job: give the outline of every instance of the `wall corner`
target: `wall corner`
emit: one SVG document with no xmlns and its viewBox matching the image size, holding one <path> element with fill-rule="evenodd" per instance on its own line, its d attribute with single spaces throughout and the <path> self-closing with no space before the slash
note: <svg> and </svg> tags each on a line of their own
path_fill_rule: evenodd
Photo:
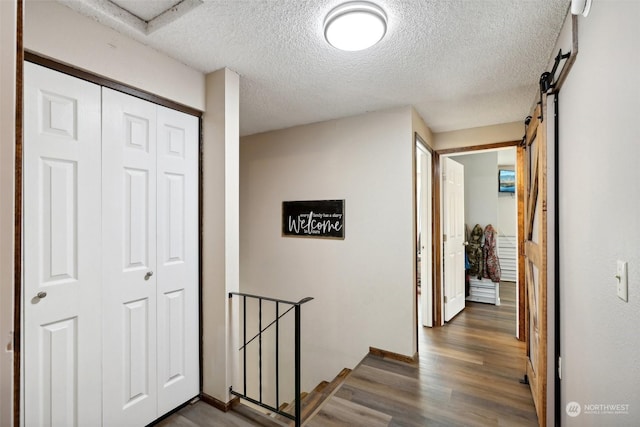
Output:
<svg viewBox="0 0 640 427">
<path fill-rule="evenodd" d="M 225 68 L 206 75 L 205 111 L 202 121 L 202 255 L 202 327 L 203 379 L 202 392 L 222 402 L 230 401 L 229 388 L 235 379 L 237 370 L 236 355 L 231 351 L 237 347 L 237 305 L 228 296 L 239 289 L 239 75 Z"/>
</svg>

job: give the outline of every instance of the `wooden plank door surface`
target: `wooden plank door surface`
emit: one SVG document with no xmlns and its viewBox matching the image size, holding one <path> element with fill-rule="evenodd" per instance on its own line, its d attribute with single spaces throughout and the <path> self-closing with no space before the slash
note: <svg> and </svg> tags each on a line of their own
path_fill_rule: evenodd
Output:
<svg viewBox="0 0 640 427">
<path fill-rule="evenodd" d="M 525 183 L 524 194 L 524 206 L 525 204 L 523 249 L 526 298 L 526 325 L 525 330 L 527 349 L 526 373 L 530 386 L 540 425 L 546 425 L 547 365 L 547 155 L 546 124 L 541 115 L 545 103 L 538 107 L 528 127 L 525 139 L 524 172 Z"/>
</svg>

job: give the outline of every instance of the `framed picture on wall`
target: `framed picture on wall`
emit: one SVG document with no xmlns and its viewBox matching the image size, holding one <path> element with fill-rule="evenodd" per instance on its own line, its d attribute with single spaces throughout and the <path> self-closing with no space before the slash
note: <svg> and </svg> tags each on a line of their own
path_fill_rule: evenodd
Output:
<svg viewBox="0 0 640 427">
<path fill-rule="evenodd" d="M 516 177 L 514 169 L 499 169 L 498 174 L 498 188 L 500 193 L 515 193 L 516 183 Z"/>
<path fill-rule="evenodd" d="M 282 235 L 286 237 L 304 237 L 319 238 L 344 239 L 344 226 L 345 222 L 344 213 L 345 200 L 314 200 L 310 201 L 286 201 L 282 202 Z"/>
</svg>

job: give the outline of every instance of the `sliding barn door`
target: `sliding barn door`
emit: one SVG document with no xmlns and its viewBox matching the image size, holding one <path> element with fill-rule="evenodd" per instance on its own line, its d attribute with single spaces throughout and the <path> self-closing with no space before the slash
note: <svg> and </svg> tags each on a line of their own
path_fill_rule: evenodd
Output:
<svg viewBox="0 0 640 427">
<path fill-rule="evenodd" d="M 100 204 L 100 87 L 30 63 L 25 63 L 23 183 L 23 288 L 24 426 L 101 426 L 101 364 L 102 352 L 100 334 L 101 311 L 100 292 L 101 283 L 100 264 L 101 255 Z"/>
<path fill-rule="evenodd" d="M 530 386 L 540 425 L 544 426 L 546 422 L 547 335 L 547 165 L 546 122 L 540 118 L 545 103 L 542 107 L 538 107 L 527 129 L 524 160 L 525 193 L 524 249 L 525 283 L 527 306 L 526 330 L 527 360 L 526 371 Z"/>
</svg>

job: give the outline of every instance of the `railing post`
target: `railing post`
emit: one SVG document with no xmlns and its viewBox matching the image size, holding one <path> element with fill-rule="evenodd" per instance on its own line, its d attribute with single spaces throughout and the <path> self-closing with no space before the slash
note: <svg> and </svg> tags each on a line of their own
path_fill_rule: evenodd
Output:
<svg viewBox="0 0 640 427">
<path fill-rule="evenodd" d="M 301 342 L 300 331 L 301 327 L 300 323 L 301 319 L 300 312 L 301 307 L 299 303 L 294 308 L 295 320 L 295 395 L 295 426 L 300 427 L 301 423 L 301 404 L 300 400 L 301 390 Z"/>
<path fill-rule="evenodd" d="M 275 374 L 276 388 L 275 392 L 276 396 L 276 403 L 275 407 L 280 409 L 279 390 L 279 303 L 277 300 L 275 303 L 275 326 L 276 330 L 275 335 L 276 335 L 275 340 Z"/>
<path fill-rule="evenodd" d="M 247 396 L 247 362 L 246 347 L 243 350 L 243 394 Z M 247 311 L 246 296 L 243 296 L 243 346 L 246 345 L 246 338 L 247 326 L 246 328 Z"/>
<path fill-rule="evenodd" d="M 229 386 L 229 392 L 233 395 L 294 421 L 294 425 L 298 427 L 302 426 L 301 395 L 301 306 L 314 298 L 307 297 L 297 302 L 289 301 L 249 294 L 233 292 L 229 292 L 230 299 L 234 295 L 242 296 L 243 325 L 242 336 L 243 343 L 239 350 L 243 352 L 243 393 L 233 390 L 233 386 Z M 295 413 L 293 415 L 288 411 L 280 410 L 280 398 L 279 339 L 279 320 L 294 309 L 294 389 L 295 394 L 294 409 Z M 275 337 L 276 407 L 263 402 L 263 355 L 262 336 L 264 332 L 275 324 Z M 258 343 L 259 395 L 257 400 L 247 395 L 247 346 L 257 338 Z M 247 298 L 258 299 L 258 332 L 251 339 L 247 340 Z M 263 301 L 275 302 L 276 318 L 265 327 L 262 326 Z M 290 307 L 280 314 L 280 304 L 286 304 Z"/>
<path fill-rule="evenodd" d="M 258 331 L 260 331 L 258 339 L 259 341 L 259 399 L 260 403 L 263 403 L 263 391 L 262 387 L 263 383 L 262 374 L 262 319 L 262 297 L 259 300 L 259 314 L 258 327 Z M 246 353 L 246 347 L 245 350 Z"/>
</svg>

